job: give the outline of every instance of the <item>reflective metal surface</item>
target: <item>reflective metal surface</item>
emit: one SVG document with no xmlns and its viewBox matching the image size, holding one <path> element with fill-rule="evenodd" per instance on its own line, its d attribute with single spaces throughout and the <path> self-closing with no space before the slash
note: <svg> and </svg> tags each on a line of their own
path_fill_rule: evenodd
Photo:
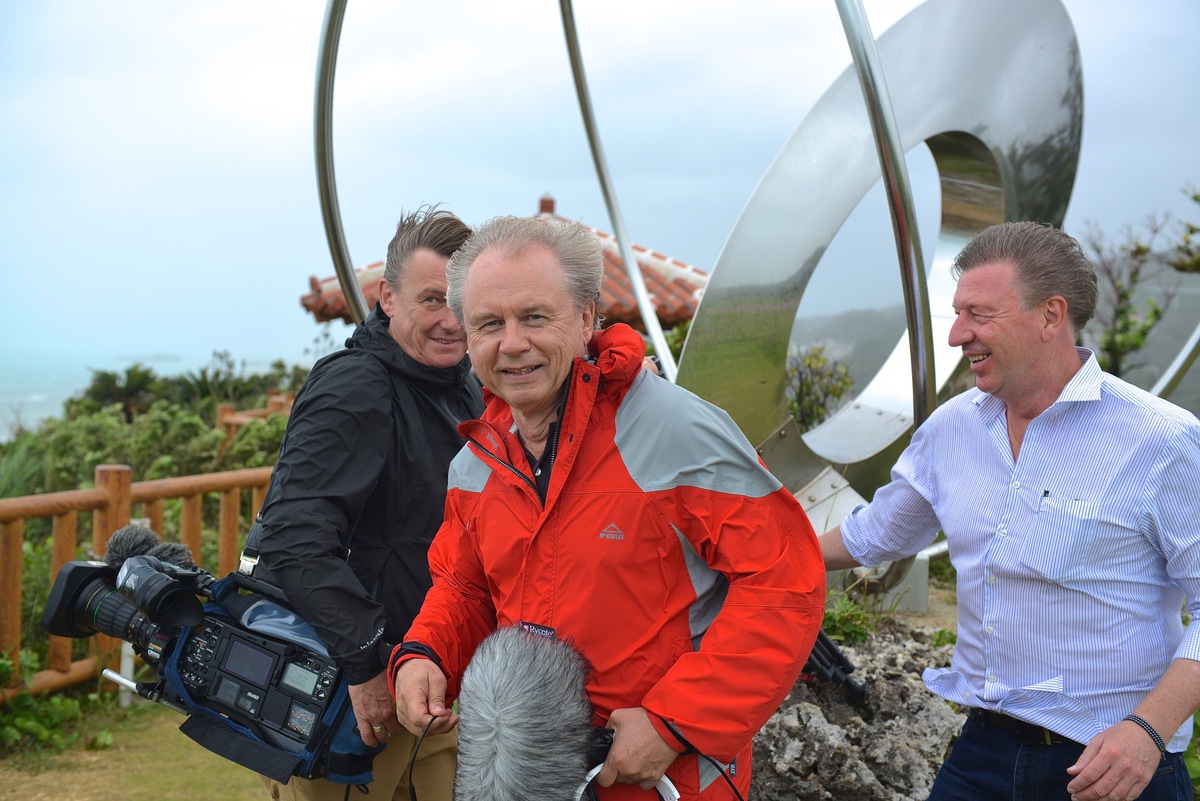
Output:
<svg viewBox="0 0 1200 801">
<path fill-rule="evenodd" d="M 837 5 L 861 87 L 878 153 L 883 183 L 890 210 L 905 303 L 912 381 L 914 426 L 919 426 L 930 414 L 936 403 L 933 369 L 934 352 L 930 329 L 929 301 L 925 279 L 925 268 L 911 190 L 903 150 L 885 77 L 880 64 L 875 42 L 861 0 L 837 0 Z"/>
<path fill-rule="evenodd" d="M 792 428 L 784 397 L 787 344 L 802 294 L 827 247 L 854 207 L 880 176 L 875 140 L 854 71 L 846 70 L 817 103 L 776 158 L 743 211 L 713 271 L 680 361 L 679 382 L 730 412 L 752 441 L 783 448 L 768 465 L 791 476 L 789 487 L 804 486 L 832 464 L 867 498 L 887 479 L 887 472 L 911 432 L 913 403 L 908 336 L 902 336 L 882 368 L 849 405 L 803 437 L 778 434 Z M 903 150 L 925 141 L 935 161 L 942 190 L 941 226 L 927 276 L 936 385 L 943 394 L 955 390 L 953 378 L 963 373 L 958 352 L 946 345 L 954 285 L 947 266 L 969 237 L 987 225 L 1006 220 L 1033 219 L 1061 225 L 1075 176 L 1082 126 L 1082 84 L 1078 47 L 1069 18 L 1058 0 L 929 0 L 892 27 L 878 42 L 879 59 L 889 87 Z M 853 288 L 855 276 L 846 275 L 845 285 Z"/>
<path fill-rule="evenodd" d="M 1186 344 L 1182 348 L 1173 361 L 1167 368 L 1164 373 L 1150 390 L 1153 394 L 1166 398 L 1175 390 L 1182 379 L 1194 363 L 1200 353 L 1200 325 L 1197 325 Z"/>
<path fill-rule="evenodd" d="M 337 196 L 332 149 L 332 114 L 334 79 L 338 46 L 347 0 L 328 0 L 318 58 L 314 119 L 314 136 L 319 198 L 322 218 L 331 255 L 348 310 L 354 322 L 359 324 L 367 315 L 366 303 L 357 279 L 344 236 Z"/>
<path fill-rule="evenodd" d="M 677 376 L 677 368 L 674 356 L 667 343 L 655 309 L 645 285 L 644 279 L 631 246 L 601 143 L 587 84 L 572 7 L 570 0 L 560 0 L 560 7 L 568 53 L 577 94 L 593 160 L 615 237 L 646 331 L 650 336 L 660 361 L 664 377 L 674 382 Z"/>
</svg>

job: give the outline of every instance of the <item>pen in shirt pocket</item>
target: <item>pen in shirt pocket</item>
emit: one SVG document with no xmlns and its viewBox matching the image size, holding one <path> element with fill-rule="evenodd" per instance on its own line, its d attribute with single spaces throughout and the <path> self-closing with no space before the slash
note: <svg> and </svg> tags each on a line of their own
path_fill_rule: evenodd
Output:
<svg viewBox="0 0 1200 801">
<path fill-rule="evenodd" d="M 1050 489 L 1045 489 L 1042 494 L 1037 507 L 1037 512 L 1041 511 L 1046 501 L 1050 496 Z"/>
</svg>

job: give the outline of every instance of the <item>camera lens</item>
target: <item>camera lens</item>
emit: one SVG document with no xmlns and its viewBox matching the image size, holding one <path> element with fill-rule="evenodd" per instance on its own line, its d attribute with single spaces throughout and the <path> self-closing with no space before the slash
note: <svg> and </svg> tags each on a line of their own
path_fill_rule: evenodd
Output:
<svg viewBox="0 0 1200 801">
<path fill-rule="evenodd" d="M 144 651 L 159 627 L 127 599 L 112 587 L 107 585 L 101 585 L 89 594 L 85 594 L 85 600 L 81 607 L 85 619 L 90 622 L 95 630 L 132 643 L 139 652 Z"/>
<path fill-rule="evenodd" d="M 117 579 L 117 588 L 128 595 L 134 606 L 144 612 L 149 619 L 159 624 L 176 627 L 196 625 L 202 618 L 202 606 L 193 593 L 173 577 L 163 572 L 161 563 L 148 556 L 129 557 L 122 566 Z"/>
</svg>

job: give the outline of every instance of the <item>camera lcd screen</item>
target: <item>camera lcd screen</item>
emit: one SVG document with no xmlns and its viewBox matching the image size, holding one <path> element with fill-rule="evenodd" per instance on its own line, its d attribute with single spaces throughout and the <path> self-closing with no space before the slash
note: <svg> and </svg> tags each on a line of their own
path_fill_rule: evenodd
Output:
<svg viewBox="0 0 1200 801">
<path fill-rule="evenodd" d="M 225 662 L 224 668 L 230 673 L 253 683 L 260 687 L 266 687 L 270 679 L 274 662 L 274 656 L 268 652 L 256 649 L 237 639 L 232 639 L 230 643 L 230 647 Z"/>
<path fill-rule="evenodd" d="M 318 674 L 295 663 L 288 663 L 285 667 L 281 679 L 281 683 L 286 686 L 306 695 L 311 695 L 316 686 Z"/>
</svg>

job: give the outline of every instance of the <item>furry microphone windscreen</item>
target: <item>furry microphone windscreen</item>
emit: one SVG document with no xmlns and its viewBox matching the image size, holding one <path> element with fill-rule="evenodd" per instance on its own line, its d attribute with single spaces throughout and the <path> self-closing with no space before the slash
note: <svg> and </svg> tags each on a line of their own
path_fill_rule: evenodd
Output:
<svg viewBox="0 0 1200 801">
<path fill-rule="evenodd" d="M 131 523 L 113 533 L 106 544 L 106 550 L 103 559 L 112 569 L 119 570 L 126 560 L 133 556 L 151 556 L 163 562 L 185 569 L 195 569 L 196 565 L 189 550 L 182 543 L 161 541 L 157 533 L 142 525 Z"/>
<path fill-rule="evenodd" d="M 106 550 L 103 558 L 106 564 L 115 570 L 119 570 L 126 559 L 135 556 L 147 555 L 152 549 L 160 544 L 160 539 L 157 533 L 147 527 L 131 523 L 118 530 L 112 534 L 106 544 Z"/>
<path fill-rule="evenodd" d="M 463 675 L 459 701 L 459 746 L 454 801 L 571 801 L 588 772 L 587 753 L 591 735 L 593 710 L 585 690 L 589 669 L 586 661 L 570 644 L 556 638 L 531 634 L 515 627 L 497 630 L 481 643 Z"/>
</svg>

